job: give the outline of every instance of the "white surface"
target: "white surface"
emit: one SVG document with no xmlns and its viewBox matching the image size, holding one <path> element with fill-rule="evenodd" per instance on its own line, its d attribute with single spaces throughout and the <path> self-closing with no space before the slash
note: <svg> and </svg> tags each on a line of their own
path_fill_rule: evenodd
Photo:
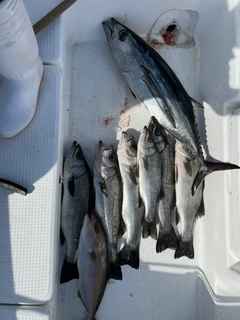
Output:
<svg viewBox="0 0 240 320">
<path fill-rule="evenodd" d="M 159 51 L 175 71 L 190 95 L 204 103 L 205 109 L 197 111 L 202 140 L 206 153 L 217 159 L 240 164 L 239 147 L 239 111 L 232 112 L 227 108 L 229 101 L 238 96 L 240 87 L 239 71 L 239 1 L 223 0 L 204 1 L 200 0 L 178 2 L 174 0 L 164 2 L 143 0 L 139 2 L 125 0 L 84 3 L 79 1 L 62 16 L 62 25 L 57 21 L 54 29 L 43 30 L 38 39 L 44 61 L 62 66 L 63 90 L 62 110 L 63 114 L 61 130 L 64 134 L 63 144 L 65 153 L 75 138 L 81 144 L 88 163 L 92 166 L 94 145 L 100 138 L 105 143 L 117 143 L 121 129 L 128 129 L 137 139 L 140 130 L 150 117 L 132 96 L 121 77 L 109 51 L 101 22 L 113 16 L 141 35 L 146 36 L 153 24 L 164 11 L 172 9 L 196 10 L 200 15 L 194 34 L 195 45 L 186 47 L 160 47 Z M 197 221 L 194 234 L 195 257 L 193 261 L 183 258 L 174 261 L 174 252 L 169 250 L 160 254 L 155 254 L 155 242 L 149 239 L 141 241 L 140 270 L 134 270 L 127 266 L 123 266 L 123 281 L 110 281 L 96 316 L 97 320 L 157 319 L 180 320 L 238 320 L 240 312 L 239 253 L 239 172 L 221 173 L 212 174 L 206 178 L 205 202 L 206 216 Z M 2 302 L 21 301 L 31 303 L 31 299 L 50 299 L 52 294 L 45 294 L 48 285 L 52 288 L 53 298 L 47 305 L 53 312 L 52 319 L 85 320 L 86 316 L 83 306 L 77 296 L 77 280 L 55 287 L 54 283 L 60 279 L 50 272 L 46 282 L 41 278 L 58 251 L 58 210 L 53 204 L 57 200 L 57 184 L 48 165 L 56 172 L 62 155 L 54 152 L 41 152 L 41 146 L 52 137 L 54 120 L 45 117 L 46 125 L 35 130 L 33 135 L 19 135 L 19 144 L 25 152 L 24 160 L 5 143 L 0 149 L 14 157 L 14 166 L 3 160 L 2 172 L 9 173 L 7 177 L 36 190 L 25 199 L 18 195 L 10 195 L 3 189 L 0 193 L 9 197 L 9 205 L 4 196 L 0 203 L 8 207 L 10 220 L 6 214 L 1 226 L 0 243 L 3 243 L 7 276 L 11 275 L 12 269 L 9 257 L 15 262 L 12 276 L 5 282 L 6 274 L 0 274 L 1 283 L 8 289 L 18 288 L 12 297 L 1 290 Z M 48 6 L 54 6 L 53 1 L 44 3 L 24 0 L 31 12 L 30 17 L 37 20 L 48 11 Z M 34 236 L 41 240 L 42 251 L 38 251 L 31 241 L 23 245 L 23 241 Z M 35 275 L 30 267 L 22 277 L 24 261 L 34 265 L 41 274 Z M 18 208 L 28 201 L 28 197 L 34 197 L 34 201 L 28 208 L 27 215 Z M 11 247 L 10 236 L 21 235 L 24 229 L 26 233 L 15 242 L 20 245 Z M 35 150 L 40 168 L 33 163 L 30 150 Z M 60 247 L 58 274 L 63 261 L 64 248 Z M 42 254 L 47 258 L 48 263 L 36 264 Z M 43 238 L 43 227 L 37 218 L 43 216 L 46 221 Z M 31 298 L 17 295 L 25 290 L 30 293 Z M 49 207 L 45 209 L 45 203 L 53 203 Z M 15 197 L 22 198 L 15 203 Z M 47 92 L 55 93 L 53 88 Z M 40 214 L 35 213 L 36 207 Z M 110 120 L 106 126 L 106 119 Z"/>
<path fill-rule="evenodd" d="M 59 168 L 60 132 L 60 73 L 57 68 L 50 66 L 45 66 L 43 79 L 40 89 L 36 113 L 34 118 L 27 128 L 14 138 L 8 139 L 0 139 L 1 158 L 0 177 L 11 180 L 24 186 L 28 189 L 29 194 L 25 197 L 1 188 L 0 193 L 1 213 L 0 236 L 1 249 L 0 262 L 0 281 L 1 285 L 0 296 L 0 303 L 16 304 L 21 303 L 35 304 L 42 303 L 51 299 L 53 295 L 53 281 L 55 277 L 56 259 L 56 235 L 58 231 L 58 209 L 59 175 L 61 168 Z"/>
</svg>

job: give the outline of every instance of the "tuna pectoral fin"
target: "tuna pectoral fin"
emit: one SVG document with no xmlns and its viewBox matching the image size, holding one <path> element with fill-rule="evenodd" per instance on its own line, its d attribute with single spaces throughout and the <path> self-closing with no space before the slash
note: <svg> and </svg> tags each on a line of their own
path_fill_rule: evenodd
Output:
<svg viewBox="0 0 240 320">
<path fill-rule="evenodd" d="M 150 222 L 144 221 L 143 225 L 142 236 L 144 238 L 148 238 L 150 236 L 155 240 L 157 240 L 157 232 L 155 220 L 154 222 Z"/>
<path fill-rule="evenodd" d="M 125 244 L 125 245 L 122 249 L 119 254 L 120 260 L 121 265 L 126 265 L 126 264 L 132 267 L 132 268 L 139 269 L 139 249 L 132 248 L 127 244 Z"/>
<path fill-rule="evenodd" d="M 195 190 L 196 190 L 204 178 L 209 174 L 215 171 L 231 170 L 236 169 L 240 169 L 240 167 L 234 164 L 228 163 L 216 163 L 205 161 L 203 165 L 200 168 L 194 180 L 192 187 L 192 195 L 194 195 Z"/>
<path fill-rule="evenodd" d="M 156 246 L 156 252 L 158 253 L 163 251 L 167 249 L 167 248 L 176 250 L 178 247 L 178 240 L 173 228 L 167 233 L 162 233 L 160 230 Z"/>
<path fill-rule="evenodd" d="M 156 101 L 162 111 L 167 119 L 170 123 L 172 127 L 176 128 L 176 125 L 174 117 L 170 110 L 166 107 L 166 105 L 161 96 L 159 90 L 159 86 L 153 75 L 143 66 L 141 66 L 142 73 L 143 75 L 143 79 L 142 79 L 146 84 L 153 97 Z"/>
<path fill-rule="evenodd" d="M 120 265 L 116 263 L 114 264 L 112 264 L 114 263 L 110 264 L 111 275 L 112 279 L 118 280 L 122 280 L 122 274 L 121 267 Z"/>
<path fill-rule="evenodd" d="M 76 263 L 68 263 L 65 258 L 62 268 L 60 279 L 60 284 L 68 282 L 72 280 L 73 279 L 78 279 L 79 277 L 79 275 L 77 265 Z"/>
<path fill-rule="evenodd" d="M 189 258 L 189 259 L 193 259 L 194 258 L 194 254 L 193 239 L 192 239 L 188 241 L 183 241 L 180 237 L 179 245 L 178 249 L 175 251 L 175 255 L 174 258 L 177 259 L 183 256 L 185 256 Z"/>
</svg>

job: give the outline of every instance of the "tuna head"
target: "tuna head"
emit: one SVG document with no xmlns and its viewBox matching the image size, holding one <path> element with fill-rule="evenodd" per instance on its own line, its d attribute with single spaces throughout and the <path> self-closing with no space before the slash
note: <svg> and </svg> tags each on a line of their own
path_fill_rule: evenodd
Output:
<svg viewBox="0 0 240 320">
<path fill-rule="evenodd" d="M 147 126 L 144 126 L 143 130 L 139 138 L 138 145 L 138 150 L 142 153 L 147 156 L 150 156 L 154 154 L 157 150 L 154 142 L 153 139 L 151 132 L 148 130 Z"/>
<path fill-rule="evenodd" d="M 136 68 L 141 62 L 143 58 L 143 49 L 140 47 L 129 29 L 124 26 L 114 19 L 112 17 L 111 21 L 113 26 L 111 27 L 103 21 L 103 26 L 107 39 L 110 49 L 117 62 L 119 66 L 123 72 L 127 72 Z"/>
<path fill-rule="evenodd" d="M 89 249 L 90 253 L 91 252 L 96 250 L 99 251 L 103 250 L 106 245 L 105 240 L 105 236 L 102 228 L 98 220 L 95 215 L 91 214 L 91 216 L 90 217 L 87 213 L 85 216 L 81 233 L 81 237 Z"/>
<path fill-rule="evenodd" d="M 82 175 L 85 171 L 85 161 L 83 153 L 81 148 L 79 144 L 78 145 L 76 141 L 73 141 L 72 145 L 67 155 L 64 165 L 67 170 L 71 170 L 72 173 L 78 175 Z"/>
</svg>

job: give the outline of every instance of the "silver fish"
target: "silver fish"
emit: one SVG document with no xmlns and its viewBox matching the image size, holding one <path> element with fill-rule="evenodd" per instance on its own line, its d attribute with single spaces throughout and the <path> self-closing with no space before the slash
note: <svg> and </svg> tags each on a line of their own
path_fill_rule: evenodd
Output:
<svg viewBox="0 0 240 320">
<path fill-rule="evenodd" d="M 106 235 L 109 260 L 113 279 L 122 280 L 122 274 L 117 252 L 117 247 L 118 237 L 121 220 L 122 190 L 122 185 L 120 173 L 117 160 L 117 156 L 112 146 L 105 147 L 100 140 L 98 146 L 95 156 L 93 169 L 95 200 L 95 211 L 102 224 L 104 231 Z"/>
<path fill-rule="evenodd" d="M 119 162 L 119 166 L 123 184 L 123 192 L 122 213 L 122 217 L 126 227 L 127 231 L 127 237 L 126 242 L 119 254 L 121 264 L 128 264 L 132 267 L 138 269 L 139 267 L 139 252 L 141 233 L 141 228 L 143 212 L 139 206 L 139 190 L 138 181 L 137 158 L 137 146 L 133 136 L 128 134 L 123 130 L 118 146 L 117 153 Z"/>
<path fill-rule="evenodd" d="M 161 252 L 168 248 L 177 249 L 178 245 L 178 240 L 172 225 L 171 218 L 171 213 L 174 207 L 174 170 L 173 155 L 170 146 L 168 142 L 167 136 L 164 130 L 155 117 L 151 117 L 148 128 L 152 135 L 153 140 L 160 154 L 162 175 L 161 178 L 161 188 L 162 198 L 158 201 L 157 206 L 157 211 L 159 219 L 159 233 L 157 242 L 156 247 L 156 252 Z"/>
<path fill-rule="evenodd" d="M 60 282 L 61 283 L 67 282 L 74 278 L 78 278 L 77 266 L 73 264 L 78 245 L 80 233 L 84 217 L 88 211 L 92 188 L 92 179 L 90 171 L 80 146 L 76 141 L 74 141 L 68 153 L 64 163 L 63 180 L 63 196 L 62 201 L 61 224 L 61 230 L 66 242 L 66 253 L 64 263 L 61 271 Z"/>
<path fill-rule="evenodd" d="M 175 258 L 179 258 L 182 256 L 186 256 L 191 259 L 194 259 L 193 232 L 194 224 L 197 218 L 204 216 L 204 201 L 203 197 L 204 185 L 204 181 L 201 182 L 194 195 L 191 194 L 189 186 L 192 184 L 195 175 L 199 168 L 200 163 L 199 159 L 185 150 L 185 146 L 178 142 L 176 142 L 175 153 L 175 178 L 176 200 L 176 208 L 177 214 L 180 218 L 180 228 L 179 232 L 180 236 L 179 245 L 178 249 L 175 252 Z"/>
<path fill-rule="evenodd" d="M 155 145 L 151 134 L 146 126 L 145 126 L 139 138 L 138 145 L 137 155 L 139 171 L 139 183 L 140 195 L 144 205 L 145 215 L 145 221 L 143 225 L 143 238 L 146 238 L 150 235 L 153 239 L 157 239 L 156 220 L 156 206 L 161 197 L 161 177 L 162 173 L 161 166 L 161 159 L 160 154 L 157 149 Z"/>
<path fill-rule="evenodd" d="M 239 169 L 237 165 L 226 163 L 214 163 L 205 161 L 203 157 L 194 115 L 193 105 L 196 106 L 197 102 L 190 97 L 177 77 L 170 67 L 160 55 L 146 42 L 139 36 L 131 30 L 116 20 L 112 18 L 112 27 L 103 22 L 104 29 L 110 49 L 121 71 L 131 90 L 140 103 L 146 107 L 151 114 L 156 117 L 159 122 L 169 134 L 184 145 L 185 149 L 190 151 L 199 160 L 200 166 L 192 185 L 192 195 L 205 176 L 214 171 L 220 170 Z"/>
<path fill-rule="evenodd" d="M 108 260 L 107 248 L 105 235 L 100 223 L 97 218 L 97 217 L 91 214 L 91 219 L 87 213 L 84 219 L 83 226 L 81 231 L 78 249 L 76 253 L 76 259 L 79 273 L 78 294 L 88 312 L 88 320 L 93 320 L 103 297 L 108 280 L 111 278 Z"/>
</svg>

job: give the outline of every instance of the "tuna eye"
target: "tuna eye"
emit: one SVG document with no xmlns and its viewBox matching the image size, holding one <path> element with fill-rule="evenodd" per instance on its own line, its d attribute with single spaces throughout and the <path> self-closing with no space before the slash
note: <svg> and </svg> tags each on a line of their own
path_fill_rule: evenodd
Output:
<svg viewBox="0 0 240 320">
<path fill-rule="evenodd" d="M 128 37 L 128 32 L 125 30 L 121 30 L 119 33 L 119 40 L 123 42 L 125 39 L 126 41 L 127 35 Z"/>
<path fill-rule="evenodd" d="M 94 231 L 97 233 L 99 233 L 99 227 L 96 223 L 94 226 Z"/>
<path fill-rule="evenodd" d="M 113 154 L 112 153 L 109 157 L 110 162 L 111 161 L 115 161 L 115 155 Z"/>
</svg>

